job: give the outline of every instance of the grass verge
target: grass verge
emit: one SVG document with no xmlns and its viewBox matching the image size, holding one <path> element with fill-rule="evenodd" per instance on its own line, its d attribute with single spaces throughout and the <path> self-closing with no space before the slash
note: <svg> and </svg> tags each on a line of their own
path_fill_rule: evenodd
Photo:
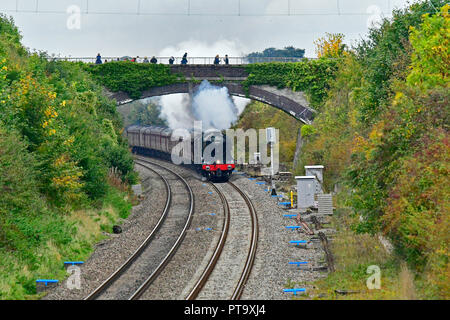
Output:
<svg viewBox="0 0 450 320">
<path fill-rule="evenodd" d="M 417 299 L 427 299 L 425 295 L 419 295 L 418 289 L 422 281 L 421 276 L 412 272 L 407 265 L 395 252 L 386 248 L 378 235 L 357 234 L 349 228 L 357 218 L 351 216 L 348 210 L 337 210 L 332 219 L 332 228 L 337 229 L 334 239 L 331 243 L 331 247 L 335 260 L 335 273 L 328 273 L 325 277 L 308 284 L 301 281 L 291 279 L 285 284 L 286 288 L 290 288 L 308 285 L 314 287 L 302 295 L 293 296 L 293 299 L 338 300 L 394 300 Z M 378 266 L 380 273 L 380 289 L 373 288 L 375 272 L 368 272 L 370 266 Z M 373 286 L 370 290 L 367 282 Z M 344 294 L 341 292 L 349 292 Z"/>
<path fill-rule="evenodd" d="M 102 206 L 98 208 L 89 208 L 68 213 L 64 216 L 54 213 L 34 217 L 23 222 L 30 225 L 30 228 L 36 229 L 37 224 L 45 237 L 45 241 L 38 241 L 36 245 L 25 245 L 19 250 L 9 250 L 5 247 L 0 248 L 0 300 L 39 299 L 43 294 L 36 294 L 36 279 L 42 278 L 64 280 L 68 275 L 64 268 L 64 261 L 83 261 L 89 257 L 93 251 L 94 244 L 106 238 L 112 231 L 112 225 L 118 224 L 130 214 L 132 206 L 127 193 L 110 186 Z"/>
</svg>

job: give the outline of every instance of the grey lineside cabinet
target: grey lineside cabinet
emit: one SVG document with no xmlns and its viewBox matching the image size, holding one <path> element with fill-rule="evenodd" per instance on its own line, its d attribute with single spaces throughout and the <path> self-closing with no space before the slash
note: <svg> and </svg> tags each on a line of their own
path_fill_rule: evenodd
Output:
<svg viewBox="0 0 450 320">
<path fill-rule="evenodd" d="M 296 176 L 295 178 L 297 182 L 297 208 L 301 210 L 311 207 L 315 205 L 314 197 L 316 190 L 316 176 Z"/>
<path fill-rule="evenodd" d="M 317 207 L 317 203 L 315 200 L 315 194 L 323 194 L 322 183 L 323 185 L 323 173 L 324 165 L 312 165 L 310 166 L 305 166 L 305 176 L 296 176 L 295 178 L 297 182 L 297 208 L 303 211 L 310 207 Z"/>
</svg>

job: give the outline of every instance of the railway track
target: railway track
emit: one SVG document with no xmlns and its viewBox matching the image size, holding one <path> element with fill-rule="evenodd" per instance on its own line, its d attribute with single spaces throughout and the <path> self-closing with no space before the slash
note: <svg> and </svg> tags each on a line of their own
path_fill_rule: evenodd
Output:
<svg viewBox="0 0 450 320">
<path fill-rule="evenodd" d="M 210 183 L 210 185 L 218 195 L 222 204 L 223 210 L 223 222 L 220 237 L 213 253 L 209 259 L 208 263 L 195 284 L 185 298 L 186 300 L 205 299 L 219 299 L 236 300 L 240 299 L 251 271 L 255 258 L 258 240 L 258 220 L 255 209 L 249 197 L 232 182 L 225 183 Z M 211 288 L 219 288 L 220 295 L 214 294 L 217 290 Z M 164 166 L 171 164 L 163 161 Z"/>
<path fill-rule="evenodd" d="M 223 194 L 219 189 L 219 188 L 212 183 L 210 183 L 219 196 L 224 207 L 224 221 L 220 239 L 219 238 L 218 244 L 206 268 L 197 282 L 194 287 L 186 298 L 186 300 L 194 300 L 198 295 L 208 280 L 211 274 L 214 269 L 221 254 L 227 238 L 230 225 L 230 210 L 228 202 Z"/>
<path fill-rule="evenodd" d="M 228 182 L 243 198 L 250 212 L 250 217 L 252 222 L 251 237 L 249 249 L 247 256 L 246 263 L 240 278 L 238 285 L 233 293 L 232 300 L 240 299 L 251 271 L 255 259 L 258 241 L 259 231 L 258 220 L 257 216 L 256 211 L 249 197 L 240 189 L 236 185 L 231 182 Z"/>
<path fill-rule="evenodd" d="M 190 224 L 194 210 L 194 198 L 192 190 L 189 185 L 183 177 L 174 171 L 155 163 L 150 162 L 142 159 L 136 159 L 136 163 L 141 166 L 156 173 L 165 183 L 167 194 L 166 204 L 160 219 L 155 227 L 149 235 L 127 261 L 123 264 L 105 281 L 85 298 L 85 300 L 102 299 L 125 299 L 134 300 L 139 298 L 151 284 L 170 260 L 180 245 Z M 163 169 L 164 173 L 158 172 L 155 168 Z"/>
<path fill-rule="evenodd" d="M 240 299 L 251 271 L 254 261 L 256 253 L 258 238 L 258 221 L 255 209 L 249 197 L 232 182 L 228 182 L 225 184 L 212 184 L 221 197 L 226 209 L 228 218 L 225 221 L 221 239 L 213 255 L 207 268 L 187 298 L 187 300 L 202 299 L 219 299 L 236 300 Z M 247 250 L 242 250 L 244 246 Z"/>
</svg>

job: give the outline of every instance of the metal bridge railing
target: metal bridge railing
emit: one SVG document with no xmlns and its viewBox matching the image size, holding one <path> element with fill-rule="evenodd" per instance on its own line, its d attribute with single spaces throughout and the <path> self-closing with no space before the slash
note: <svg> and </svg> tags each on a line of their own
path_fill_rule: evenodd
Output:
<svg viewBox="0 0 450 320">
<path fill-rule="evenodd" d="M 313 60 L 318 58 L 309 58 L 287 57 L 228 57 L 229 61 L 229 64 L 245 64 L 256 63 L 279 62 L 297 62 L 305 60 Z M 88 63 L 96 63 L 96 57 L 49 57 L 49 60 L 81 62 Z M 150 61 L 152 57 L 137 57 L 124 56 L 122 57 L 101 57 L 102 63 L 114 61 L 122 61 L 136 59 L 138 63 L 144 63 L 145 58 Z M 215 57 L 188 57 L 187 60 L 189 65 L 209 65 L 214 63 Z M 170 57 L 155 57 L 158 64 L 169 64 Z M 173 64 L 181 64 L 182 57 L 174 57 L 175 59 Z M 220 57 L 220 65 L 225 65 L 225 57 Z"/>
</svg>

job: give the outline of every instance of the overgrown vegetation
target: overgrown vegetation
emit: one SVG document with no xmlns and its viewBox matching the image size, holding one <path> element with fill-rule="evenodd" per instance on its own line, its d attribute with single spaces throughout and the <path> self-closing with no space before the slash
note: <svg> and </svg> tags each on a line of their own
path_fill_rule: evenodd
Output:
<svg viewBox="0 0 450 320">
<path fill-rule="evenodd" d="M 311 283 L 293 282 L 291 287 L 308 286 L 306 296 L 298 296 L 299 299 L 368 300 L 400 300 L 417 298 L 417 291 L 413 281 L 414 274 L 399 257 L 388 251 L 379 237 L 364 233 L 355 234 L 350 227 L 358 222 L 358 218 L 349 214 L 348 210 L 338 208 L 333 217 L 331 226 L 337 232 L 331 244 L 336 270 L 325 277 L 314 282 L 314 289 L 310 289 Z M 372 275 L 366 271 L 372 266 L 380 267 L 380 289 L 368 289 L 367 280 Z"/>
<path fill-rule="evenodd" d="M 432 0 L 414 4 L 406 9 L 394 11 L 392 19 L 385 19 L 380 26 L 371 29 L 367 38 L 345 54 L 329 90 L 321 112 L 308 132 L 298 173 L 305 164 L 324 164 L 326 169 L 325 178 L 326 190 L 333 190 L 336 184 L 341 187 L 339 206 L 352 208 L 352 216 L 358 217 L 350 227 L 358 234 L 376 235 L 379 231 L 386 234 L 394 243 L 398 257 L 407 261 L 415 277 L 416 286 L 420 289 L 419 297 L 448 299 L 450 293 L 449 280 L 450 271 L 448 254 L 450 217 L 449 212 L 449 105 L 449 82 L 448 78 L 450 19 L 445 1 Z M 443 8 L 437 13 L 434 8 Z"/>
<path fill-rule="evenodd" d="M 102 231 L 110 231 L 112 224 L 129 215 L 131 205 L 127 199 L 127 188 L 117 189 L 109 183 L 110 169 L 115 168 L 114 174 L 125 186 L 136 181 L 136 174 L 133 170 L 133 160 L 121 135 L 122 124 L 114 102 L 103 97 L 101 88 L 80 65 L 67 62 L 49 62 L 45 53 L 30 53 L 20 44 L 21 36 L 11 19 L 0 15 L 0 261 L 0 299 L 36 298 L 35 280 L 39 278 L 52 278 L 63 279 L 66 275 L 63 266 L 64 260 L 84 260 L 92 250 L 93 243 L 103 237 Z"/>
<path fill-rule="evenodd" d="M 281 63 L 281 62 L 249 64 L 245 66 L 249 74 L 248 78 L 244 81 L 244 85 L 247 89 L 251 85 L 268 85 L 275 86 L 279 88 L 289 88 L 295 91 L 301 91 L 305 92 L 309 99 L 310 104 L 317 110 L 320 110 L 323 101 L 326 96 L 326 91 L 331 80 L 333 79 L 339 64 L 339 59 L 322 58 L 317 60 L 306 60 L 301 62 L 291 63 Z"/>
<path fill-rule="evenodd" d="M 159 64 L 137 63 L 129 61 L 113 61 L 107 63 L 96 65 L 84 65 L 85 69 L 93 75 L 105 87 L 114 92 L 120 91 L 128 93 L 131 99 L 139 99 L 143 91 L 149 88 L 173 84 L 184 80 L 183 76 L 171 73 L 169 65 Z"/>
</svg>

